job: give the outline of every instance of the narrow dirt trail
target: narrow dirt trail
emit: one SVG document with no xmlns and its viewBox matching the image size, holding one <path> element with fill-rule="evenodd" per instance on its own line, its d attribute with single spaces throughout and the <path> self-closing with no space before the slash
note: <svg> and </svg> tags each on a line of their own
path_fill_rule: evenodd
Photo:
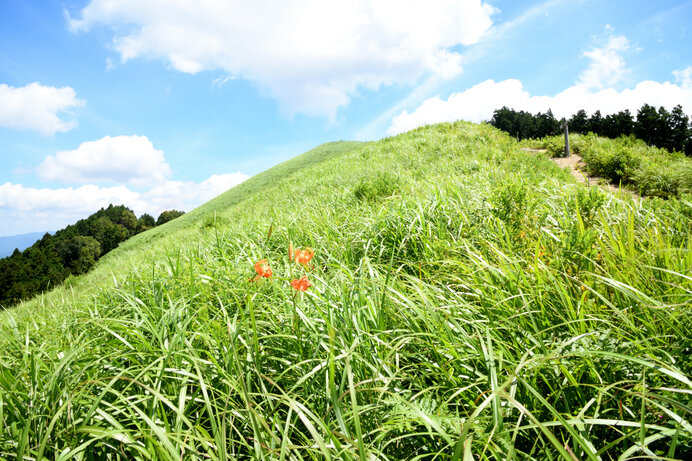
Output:
<svg viewBox="0 0 692 461">
<path fill-rule="evenodd" d="M 558 166 L 563 167 L 568 167 L 572 175 L 580 182 L 585 184 L 590 185 L 589 177 L 580 169 L 581 165 L 583 165 L 583 161 L 580 166 L 580 163 L 583 158 L 573 153 L 569 157 L 565 157 L 555 158 L 552 159 Z"/>
<path fill-rule="evenodd" d="M 628 189 L 622 188 L 615 184 L 611 183 L 607 183 L 600 177 L 590 175 L 586 172 L 584 163 L 581 156 L 571 153 L 569 157 L 560 157 L 550 159 L 559 166 L 563 168 L 567 167 L 572 175 L 579 182 L 588 186 L 594 185 L 606 188 L 614 193 L 625 193 L 636 198 L 640 198 L 640 195 L 633 191 Z M 545 153 L 547 149 L 535 149 L 523 148 L 524 151 L 536 153 Z"/>
</svg>

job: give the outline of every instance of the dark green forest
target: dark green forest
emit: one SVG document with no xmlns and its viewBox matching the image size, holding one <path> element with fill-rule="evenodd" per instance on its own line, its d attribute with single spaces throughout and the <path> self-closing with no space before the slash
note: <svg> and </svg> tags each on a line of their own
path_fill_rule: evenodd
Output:
<svg viewBox="0 0 692 461">
<path fill-rule="evenodd" d="M 12 255 L 0 260 L 0 308 L 6 308 L 39 294 L 60 284 L 69 276 L 83 274 L 90 270 L 99 258 L 132 236 L 181 216 L 184 212 L 176 210 L 163 211 L 157 220 L 145 213 L 138 218 L 131 210 L 123 205 L 115 206 L 111 204 L 86 218 L 66 227 L 52 235 L 48 233 L 33 245 L 22 252 L 16 249 Z"/>
<path fill-rule="evenodd" d="M 638 110 L 635 118 L 628 109 L 614 114 L 602 115 L 599 110 L 588 116 L 585 110 L 580 110 L 568 119 L 568 132 L 585 134 L 590 132 L 600 136 L 614 139 L 623 136 L 634 136 L 646 142 L 647 144 L 672 151 L 684 152 L 688 156 L 692 156 L 692 128 L 689 117 L 685 114 L 679 104 L 670 112 L 663 107 L 657 109 L 651 105 L 645 104 Z M 490 124 L 519 139 L 541 138 L 562 133 L 561 124 L 553 115 L 551 110 L 536 115 L 523 111 L 518 111 L 505 107 L 494 111 Z"/>
</svg>

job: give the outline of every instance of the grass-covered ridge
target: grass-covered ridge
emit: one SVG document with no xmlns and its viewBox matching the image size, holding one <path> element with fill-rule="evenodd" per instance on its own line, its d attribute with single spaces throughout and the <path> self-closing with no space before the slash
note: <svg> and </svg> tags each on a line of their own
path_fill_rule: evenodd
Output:
<svg viewBox="0 0 692 461">
<path fill-rule="evenodd" d="M 125 249 L 142 247 L 142 240 L 151 241 L 192 226 L 218 227 L 223 224 L 223 216 L 229 208 L 251 197 L 263 194 L 265 190 L 283 182 L 290 181 L 293 174 L 309 167 L 313 167 L 330 159 L 337 158 L 346 153 L 365 145 L 365 143 L 350 141 L 337 141 L 323 144 L 294 158 L 273 167 L 262 173 L 252 177 L 240 184 L 172 222 L 160 232 L 152 232 L 140 239 L 136 239 L 124 245 Z"/>
<path fill-rule="evenodd" d="M 692 205 L 686 200 L 638 200 L 575 184 L 570 175 L 549 161 L 520 151 L 517 142 L 489 126 L 460 123 L 435 125 L 339 153 L 263 181 L 236 201 L 214 202 L 212 213 L 192 213 L 160 235 L 142 234 L 101 262 L 93 274 L 75 281 L 76 299 L 62 304 L 60 295 L 4 313 L 1 320 L 0 457 L 40 459 L 625 459 L 636 457 L 684 459 L 692 454 L 690 341 L 692 288 Z M 315 249 L 311 271 L 288 260 L 289 244 Z M 267 258 L 274 277 L 253 283 L 254 263 Z M 307 273 L 313 287 L 297 294 L 287 282 Z"/>
</svg>

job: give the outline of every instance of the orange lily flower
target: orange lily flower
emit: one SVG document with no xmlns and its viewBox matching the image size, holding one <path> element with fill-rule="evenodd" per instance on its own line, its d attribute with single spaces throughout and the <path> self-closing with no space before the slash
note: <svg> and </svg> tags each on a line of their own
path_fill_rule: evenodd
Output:
<svg viewBox="0 0 692 461">
<path fill-rule="evenodd" d="M 272 268 L 268 264 L 267 259 L 263 259 L 256 262 L 254 266 L 257 273 L 257 278 L 261 277 L 270 278 L 273 274 Z"/>
<path fill-rule="evenodd" d="M 314 251 L 310 248 L 303 249 L 305 250 L 296 249 L 294 253 L 294 257 L 296 262 L 303 265 L 307 264 L 314 256 Z"/>
<path fill-rule="evenodd" d="M 310 281 L 308 280 L 307 276 L 304 276 L 299 279 L 295 279 L 290 282 L 291 285 L 295 290 L 300 291 L 305 291 L 312 285 Z"/>
</svg>

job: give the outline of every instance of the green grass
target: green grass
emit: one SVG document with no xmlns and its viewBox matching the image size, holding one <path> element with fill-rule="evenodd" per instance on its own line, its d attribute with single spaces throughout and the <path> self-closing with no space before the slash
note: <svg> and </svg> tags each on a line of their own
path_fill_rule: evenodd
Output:
<svg viewBox="0 0 692 461">
<path fill-rule="evenodd" d="M 461 123 L 435 125 L 366 145 L 336 144 L 323 156 L 297 158 L 250 180 L 178 220 L 136 237 L 101 261 L 93 273 L 70 281 L 72 285 L 6 312 L 0 318 L 0 457 L 10 459 L 460 459 L 567 459 L 688 459 L 692 454 L 691 400 L 692 204 L 684 200 L 636 200 L 575 184 L 570 175 L 548 160 L 523 153 L 515 141 L 490 126 Z M 288 260 L 290 245 L 316 249 L 311 269 Z M 274 271 L 273 278 L 252 282 L 254 262 L 266 258 Z M 297 294 L 287 282 L 307 274 L 313 286 Z"/>
</svg>

